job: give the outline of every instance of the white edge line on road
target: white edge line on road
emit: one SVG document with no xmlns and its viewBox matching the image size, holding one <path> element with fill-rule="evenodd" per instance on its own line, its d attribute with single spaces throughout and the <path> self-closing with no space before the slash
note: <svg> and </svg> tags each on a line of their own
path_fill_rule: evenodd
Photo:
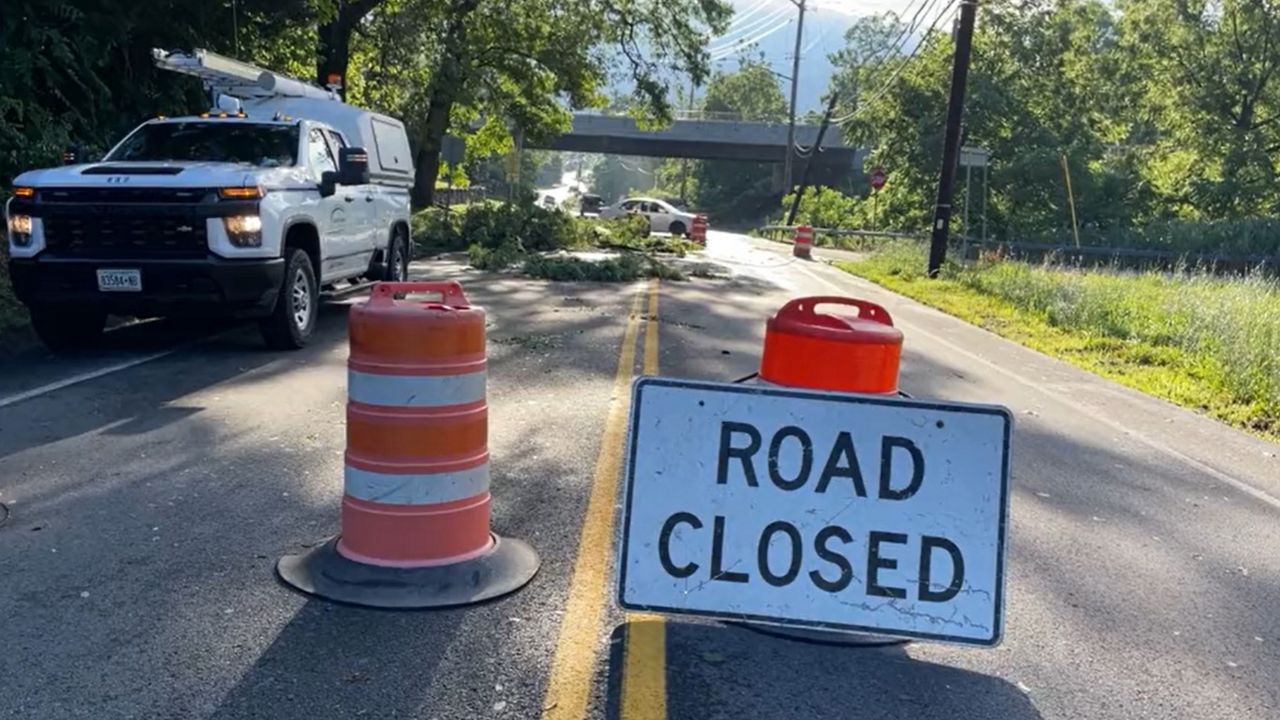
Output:
<svg viewBox="0 0 1280 720">
<path fill-rule="evenodd" d="M 19 403 L 87 381 L 117 372 L 167 356 L 188 347 L 191 343 L 185 343 L 176 347 L 125 361 L 94 370 L 82 373 L 26 391 L 0 398 L 0 408 Z"/>
<path fill-rule="evenodd" d="M 30 400 L 81 383 L 132 368 L 180 351 L 185 350 L 199 342 L 222 336 L 230 330 L 183 342 L 164 350 L 147 355 L 140 356 L 101 368 L 58 380 L 42 386 L 0 398 L 0 407 L 6 407 Z"/>
<path fill-rule="evenodd" d="M 1027 387 L 1062 403 L 1122 434 L 1133 438 L 1153 449 L 1179 459 L 1188 465 L 1276 509 L 1280 509 L 1280 500 L 1264 491 L 1219 470 L 1170 446 L 1146 436 L 1087 407 L 1074 401 L 1070 397 L 1048 389 L 1032 381 L 1017 375 L 989 360 L 933 333 L 915 327 L 912 332 L 922 335 L 951 350 L 993 369 Z M 802 262 L 795 266 L 804 273 L 838 291 L 845 292 L 844 288 L 806 268 Z M 886 292 L 897 295 L 891 291 L 880 288 Z"/>
</svg>

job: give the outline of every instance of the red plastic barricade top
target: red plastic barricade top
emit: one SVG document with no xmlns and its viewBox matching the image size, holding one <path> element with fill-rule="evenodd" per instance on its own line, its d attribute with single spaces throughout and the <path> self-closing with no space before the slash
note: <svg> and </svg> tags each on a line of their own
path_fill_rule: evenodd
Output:
<svg viewBox="0 0 1280 720">
<path fill-rule="evenodd" d="M 893 326 L 891 317 L 883 307 L 867 301 L 837 296 L 819 296 L 794 299 L 785 305 L 768 321 L 760 374 L 762 380 L 783 386 L 875 394 L 892 394 L 897 392 L 903 333 Z M 856 316 L 818 312 L 817 308 L 824 305 L 836 305 L 857 310 Z"/>
</svg>

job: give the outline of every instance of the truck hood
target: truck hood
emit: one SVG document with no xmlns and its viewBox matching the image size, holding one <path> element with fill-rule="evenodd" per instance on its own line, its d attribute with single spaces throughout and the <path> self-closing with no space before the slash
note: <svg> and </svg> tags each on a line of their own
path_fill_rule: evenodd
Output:
<svg viewBox="0 0 1280 720">
<path fill-rule="evenodd" d="M 74 187 L 97 186 L 195 187 L 238 186 L 261 184 L 271 178 L 287 174 L 287 168 L 256 168 L 233 163 L 201 162 L 182 163 L 168 162 L 104 162 L 28 171 L 14 179 L 14 185 Z"/>
</svg>

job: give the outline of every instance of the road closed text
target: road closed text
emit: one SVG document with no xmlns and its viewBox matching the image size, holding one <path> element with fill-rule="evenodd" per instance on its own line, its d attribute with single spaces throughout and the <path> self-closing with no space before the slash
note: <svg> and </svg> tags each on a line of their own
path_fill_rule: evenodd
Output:
<svg viewBox="0 0 1280 720">
<path fill-rule="evenodd" d="M 1003 627 L 1003 581 L 1011 416 L 1001 407 L 660 378 L 642 378 L 635 383 L 619 552 L 619 602 L 625 609 L 744 620 L 802 627 L 935 639 L 986 646 L 998 643 Z"/>
<path fill-rule="evenodd" d="M 758 580 L 778 588 L 802 581 L 824 592 L 841 593 L 856 583 L 867 596 L 937 602 L 949 601 L 964 587 L 965 557 L 958 544 L 944 536 L 896 532 L 894 528 L 856 527 L 841 522 L 835 509 L 827 522 L 819 514 L 801 522 L 779 519 L 760 525 L 760 519 L 735 518 L 717 514 L 706 518 L 688 510 L 672 512 L 661 525 L 655 546 L 661 568 L 673 578 L 700 578 L 711 582 L 746 584 Z M 928 474 L 923 453 L 910 438 L 888 435 L 879 437 L 877 458 L 859 458 L 851 432 L 839 431 L 829 447 L 817 447 L 808 432 L 797 426 L 784 426 L 766 438 L 754 424 L 726 420 L 720 424 L 716 484 L 740 493 L 765 496 L 775 493 L 816 493 L 838 501 L 905 502 L 922 490 Z M 693 557 L 672 546 L 677 537 L 683 547 L 706 548 L 706 557 Z M 894 576 L 913 578 L 912 584 L 883 580 L 886 571 L 897 571 Z M 705 542 L 691 542 L 693 533 L 706 533 Z"/>
</svg>

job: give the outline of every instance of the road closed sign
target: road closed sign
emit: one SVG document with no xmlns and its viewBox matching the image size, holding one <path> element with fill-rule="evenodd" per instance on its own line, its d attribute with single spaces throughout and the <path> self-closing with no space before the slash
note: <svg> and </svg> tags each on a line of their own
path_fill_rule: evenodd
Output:
<svg viewBox="0 0 1280 720">
<path fill-rule="evenodd" d="M 989 646 L 999 643 L 1003 622 L 1004 559 L 1009 490 L 1010 413 L 1001 407 L 795 390 L 773 386 L 642 378 L 634 386 L 627 459 L 618 575 L 620 605 L 631 610 L 704 616 L 817 629 L 880 634 Z"/>
</svg>

